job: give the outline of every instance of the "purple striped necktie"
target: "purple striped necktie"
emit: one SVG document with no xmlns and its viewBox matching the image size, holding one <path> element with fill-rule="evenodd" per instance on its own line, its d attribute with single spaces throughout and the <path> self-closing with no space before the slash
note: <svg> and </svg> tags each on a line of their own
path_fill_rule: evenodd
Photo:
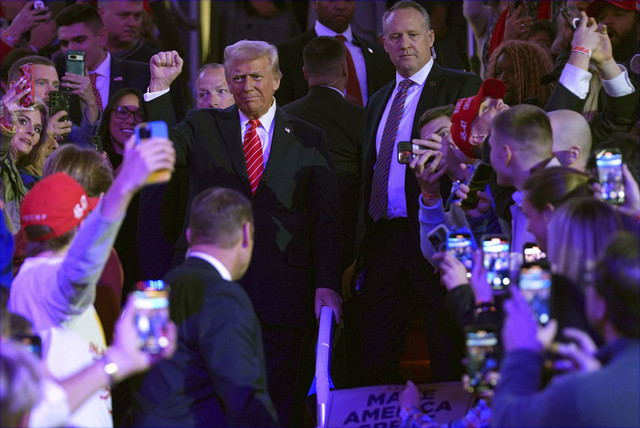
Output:
<svg viewBox="0 0 640 428">
<path fill-rule="evenodd" d="M 398 130 L 400 121 L 403 115 L 405 102 L 408 89 L 413 83 L 410 79 L 405 79 L 400 82 L 398 91 L 395 96 L 385 125 L 377 158 L 374 168 L 374 171 L 369 209 L 369 213 L 374 221 L 378 221 L 383 215 L 387 209 L 389 172 L 390 162 L 393 157 L 392 153 Z"/>
<path fill-rule="evenodd" d="M 244 140 L 243 147 L 252 194 L 254 194 L 258 186 L 263 170 L 263 158 L 262 145 L 256 129 L 261 125 L 258 119 L 253 119 L 248 122 L 249 127 L 245 135 Z"/>
</svg>

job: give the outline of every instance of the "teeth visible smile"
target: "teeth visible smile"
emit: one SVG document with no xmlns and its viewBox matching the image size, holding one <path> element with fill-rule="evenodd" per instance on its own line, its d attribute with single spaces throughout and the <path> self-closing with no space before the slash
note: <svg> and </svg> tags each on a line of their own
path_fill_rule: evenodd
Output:
<svg viewBox="0 0 640 428">
<path fill-rule="evenodd" d="M 131 129 L 122 129 L 122 132 L 130 134 L 133 134 L 134 131 Z"/>
<path fill-rule="evenodd" d="M 26 143 L 27 145 L 31 146 L 32 144 L 29 140 L 22 138 L 24 139 L 20 139 L 20 141 L 22 141 Z"/>
</svg>

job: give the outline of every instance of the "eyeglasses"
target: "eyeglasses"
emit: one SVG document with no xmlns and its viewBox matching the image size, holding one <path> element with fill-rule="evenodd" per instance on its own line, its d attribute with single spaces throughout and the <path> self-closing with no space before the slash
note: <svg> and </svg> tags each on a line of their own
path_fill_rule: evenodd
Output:
<svg viewBox="0 0 640 428">
<path fill-rule="evenodd" d="M 121 119 L 125 119 L 129 118 L 133 113 L 135 121 L 142 122 L 144 118 L 144 113 L 140 110 L 135 111 L 131 111 L 130 109 L 125 106 L 117 106 L 114 111 L 117 118 Z"/>
</svg>

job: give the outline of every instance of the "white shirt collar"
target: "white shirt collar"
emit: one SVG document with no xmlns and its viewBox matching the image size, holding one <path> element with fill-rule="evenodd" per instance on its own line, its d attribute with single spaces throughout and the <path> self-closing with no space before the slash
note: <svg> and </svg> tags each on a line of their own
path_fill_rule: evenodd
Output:
<svg viewBox="0 0 640 428">
<path fill-rule="evenodd" d="M 434 61 L 432 57 L 425 66 L 422 67 L 418 72 L 408 78 L 416 84 L 420 86 L 424 86 L 424 84 L 432 68 Z M 405 78 L 401 76 L 396 72 L 396 87 L 399 85 L 401 81 L 405 80 Z"/>
<path fill-rule="evenodd" d="M 194 257 L 199 258 L 207 262 L 213 266 L 220 274 L 222 278 L 228 281 L 232 281 L 231 275 L 227 268 L 226 268 L 224 264 L 217 259 L 209 254 L 202 252 L 195 251 L 193 252 L 189 252 L 188 255 L 190 257 Z"/>
<path fill-rule="evenodd" d="M 276 103 L 274 98 L 273 103 L 267 112 L 263 116 L 258 119 L 260 121 L 261 127 L 265 129 L 267 133 L 271 135 L 271 131 L 273 124 L 275 116 L 276 108 Z M 244 130 L 249 120 L 239 109 L 239 114 L 241 126 L 240 128 Z"/>
<path fill-rule="evenodd" d="M 106 77 L 110 75 L 110 62 L 111 56 L 109 52 L 107 50 L 107 54 L 104 60 L 97 66 L 95 70 L 91 71 L 91 73 L 96 73 L 100 76 Z"/>
<path fill-rule="evenodd" d="M 322 24 L 316 20 L 315 24 L 314 29 L 318 37 L 319 36 L 326 36 L 335 37 L 336 35 L 340 35 L 344 36 L 349 43 L 353 43 L 353 35 L 352 30 L 350 24 L 347 28 L 343 33 L 337 33 Z"/>
</svg>

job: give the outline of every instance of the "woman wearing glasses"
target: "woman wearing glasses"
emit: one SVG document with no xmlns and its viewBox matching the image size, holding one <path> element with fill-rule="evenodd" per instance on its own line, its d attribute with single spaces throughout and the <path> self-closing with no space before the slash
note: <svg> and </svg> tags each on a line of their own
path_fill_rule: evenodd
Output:
<svg viewBox="0 0 640 428">
<path fill-rule="evenodd" d="M 143 102 L 142 94 L 137 90 L 129 88 L 124 88 L 117 92 L 105 108 L 100 126 L 97 135 L 101 138 L 104 150 L 108 157 L 114 169 L 117 170 L 122 161 L 122 155 L 124 151 L 124 144 L 134 133 L 135 126 L 144 121 L 144 114 L 141 107 Z"/>
</svg>

